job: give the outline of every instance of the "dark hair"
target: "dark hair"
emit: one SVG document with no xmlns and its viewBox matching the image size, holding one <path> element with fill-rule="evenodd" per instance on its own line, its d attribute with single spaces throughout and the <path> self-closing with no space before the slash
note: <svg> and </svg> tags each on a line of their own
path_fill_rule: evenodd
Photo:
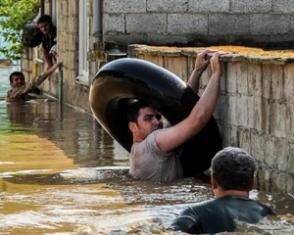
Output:
<svg viewBox="0 0 294 235">
<path fill-rule="evenodd" d="M 49 15 L 43 15 L 39 17 L 37 21 L 37 24 L 43 23 L 47 22 L 52 24 L 52 17 Z"/>
<path fill-rule="evenodd" d="M 127 121 L 130 122 L 136 122 L 137 124 L 138 115 L 139 117 L 139 112 L 141 108 L 144 108 L 149 106 L 149 104 L 142 100 L 139 100 L 135 102 L 129 106 L 127 114 Z"/>
<path fill-rule="evenodd" d="M 215 179 L 219 185 L 223 190 L 249 190 L 251 185 L 252 185 L 256 168 L 255 162 L 253 158 L 244 150 L 239 148 L 231 147 L 227 147 L 216 154 L 212 160 L 211 167 L 212 173 Z"/>
<path fill-rule="evenodd" d="M 18 71 L 15 71 L 11 73 L 9 77 L 10 82 L 12 82 L 13 75 L 14 76 L 23 76 L 23 78 L 25 78 L 24 74 L 22 72 Z"/>
</svg>

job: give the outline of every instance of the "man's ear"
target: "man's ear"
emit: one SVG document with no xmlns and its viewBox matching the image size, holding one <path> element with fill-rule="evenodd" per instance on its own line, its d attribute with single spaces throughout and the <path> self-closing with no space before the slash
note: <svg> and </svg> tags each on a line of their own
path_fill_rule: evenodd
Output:
<svg viewBox="0 0 294 235">
<path fill-rule="evenodd" d="M 128 125 L 129 128 L 132 133 L 134 133 L 136 130 L 136 123 L 134 122 L 129 122 Z"/>
<path fill-rule="evenodd" d="M 214 177 L 213 173 L 211 173 L 211 185 L 213 190 L 217 188 L 218 186 L 218 185 Z"/>
<path fill-rule="evenodd" d="M 249 191 L 253 189 L 255 187 L 256 183 L 256 175 L 254 175 L 253 178 L 252 182 L 249 188 Z"/>
</svg>

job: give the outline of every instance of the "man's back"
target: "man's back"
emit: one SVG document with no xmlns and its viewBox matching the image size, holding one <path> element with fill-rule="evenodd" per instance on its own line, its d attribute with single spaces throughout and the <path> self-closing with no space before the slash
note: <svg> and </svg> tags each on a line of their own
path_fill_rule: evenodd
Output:
<svg viewBox="0 0 294 235">
<path fill-rule="evenodd" d="M 270 215 L 274 215 L 274 212 L 268 207 L 260 203 L 248 198 L 244 197 L 228 196 L 223 197 L 195 204 L 196 205 L 191 206 L 182 212 L 176 220 L 175 219 L 168 229 L 173 230 L 179 230 L 185 232 L 197 234 L 206 233 L 233 232 L 236 228 L 235 221 L 240 221 L 252 224 L 258 223 L 262 219 L 266 216 Z"/>
</svg>

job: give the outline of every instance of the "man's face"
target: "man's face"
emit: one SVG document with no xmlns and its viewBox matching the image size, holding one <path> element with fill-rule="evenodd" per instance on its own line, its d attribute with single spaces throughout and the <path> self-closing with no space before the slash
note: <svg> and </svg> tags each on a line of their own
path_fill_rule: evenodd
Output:
<svg viewBox="0 0 294 235">
<path fill-rule="evenodd" d="M 12 88 L 15 88 L 20 87 L 24 85 L 25 85 L 25 80 L 24 76 L 20 75 L 13 75 L 12 78 L 12 82 L 10 84 Z"/>
<path fill-rule="evenodd" d="M 44 23 L 39 23 L 38 26 L 42 33 L 44 34 L 48 34 L 51 30 L 51 23 L 47 22 L 42 22 Z"/>
<path fill-rule="evenodd" d="M 142 108 L 139 112 L 139 115 L 137 120 L 136 129 L 136 135 L 142 139 L 143 140 L 144 139 L 152 132 L 163 127 L 163 124 L 160 116 L 157 111 L 156 111 L 151 107 L 144 107 L 146 108 Z"/>
</svg>

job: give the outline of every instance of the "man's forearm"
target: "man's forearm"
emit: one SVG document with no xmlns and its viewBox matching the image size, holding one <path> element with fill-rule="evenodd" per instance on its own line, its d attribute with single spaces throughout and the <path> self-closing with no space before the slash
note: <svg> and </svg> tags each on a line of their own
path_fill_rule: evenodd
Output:
<svg viewBox="0 0 294 235">
<path fill-rule="evenodd" d="M 206 122 L 208 122 L 212 115 L 216 106 L 219 94 L 220 84 L 220 79 L 221 75 L 213 74 L 204 92 L 197 103 L 192 110 L 191 114 L 189 115 L 196 116 L 202 116 L 202 120 Z"/>
<path fill-rule="evenodd" d="M 51 56 L 50 56 L 48 51 L 47 50 L 43 48 L 43 54 L 46 64 L 47 62 L 48 69 L 52 67 L 52 60 Z"/>
<path fill-rule="evenodd" d="M 200 81 L 199 83 L 202 73 L 203 72 L 198 71 L 195 69 L 194 69 L 187 83 L 187 85 L 188 85 L 192 88 L 195 93 L 198 93 L 199 89 L 199 87 Z"/>
</svg>

